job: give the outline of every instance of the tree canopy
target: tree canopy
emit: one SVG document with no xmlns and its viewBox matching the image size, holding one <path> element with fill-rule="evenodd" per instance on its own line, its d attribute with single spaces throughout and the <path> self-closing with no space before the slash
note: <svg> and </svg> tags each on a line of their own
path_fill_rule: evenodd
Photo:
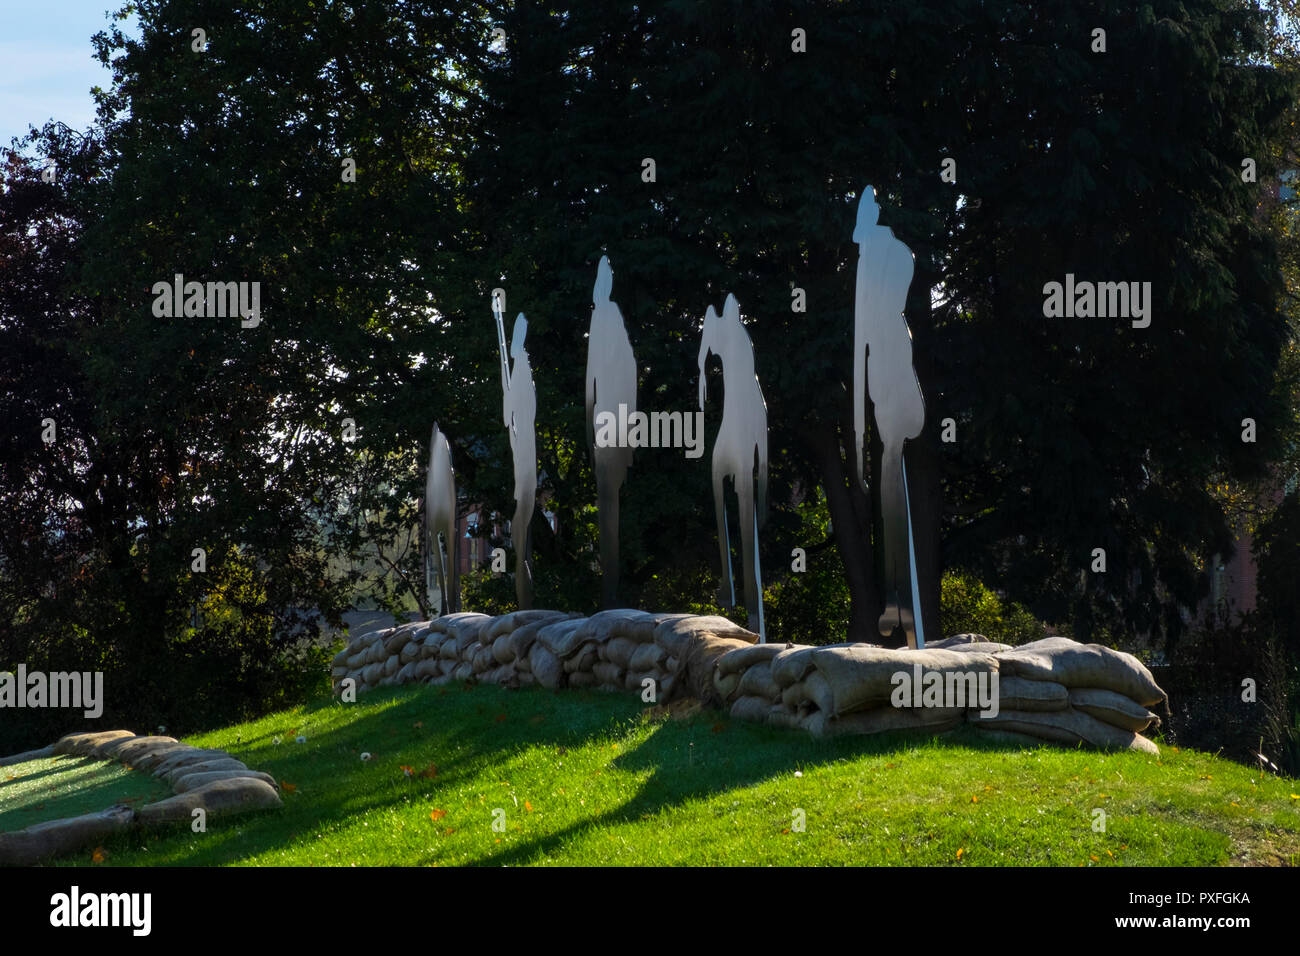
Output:
<svg viewBox="0 0 1300 956">
<path fill-rule="evenodd" d="M 535 515 L 539 602 L 595 609 L 594 484 L 586 443 L 581 381 L 596 260 L 608 254 L 638 364 L 643 408 L 694 410 L 696 355 L 704 309 L 736 294 L 752 338 L 771 431 L 770 519 L 761 536 L 765 578 L 796 606 L 820 605 L 830 579 L 850 597 L 847 621 L 778 617 L 781 640 L 873 640 L 880 607 L 878 491 L 859 489 L 852 466 L 853 224 L 860 191 L 875 186 L 882 220 L 916 255 L 907 313 L 928 421 L 906 453 L 926 618 L 938 623 L 939 572 L 960 567 L 1078 635 L 1175 635 L 1206 587 L 1205 558 L 1228 547 L 1231 513 L 1215 485 L 1258 479 L 1285 455 L 1295 416 L 1279 225 L 1260 209 L 1293 154 L 1297 74 L 1268 11 L 1234 0 L 1034 5 L 1007 2 L 579 3 L 357 4 L 270 0 L 251 5 L 148 0 L 134 4 L 139 36 L 109 28 L 93 41 L 115 82 L 100 95 L 100 125 L 82 135 L 52 123 L 7 161 L 0 198 L 0 412 L 14 426 L 0 437 L 0 661 L 92 642 L 121 667 L 201 651 L 218 629 L 264 663 L 319 614 L 332 621 L 363 589 L 392 608 L 422 590 L 415 549 L 386 558 L 386 574 L 363 581 L 356 564 L 416 524 L 429 429 L 435 419 L 449 438 L 465 500 L 508 515 L 512 485 L 489 294 L 507 289 L 507 316 L 526 312 L 538 404 L 539 474 L 557 529 Z M 638 451 L 622 498 L 626 604 L 709 603 L 718 568 L 707 464 L 674 450 Z M 1045 286 L 1065 279 L 1150 284 L 1150 324 L 1044 315 Z M 154 315 L 154 286 L 183 280 L 260 283 L 260 320 Z M 812 556 L 806 576 L 790 568 L 794 547 Z M 159 715 L 182 705 L 159 689 Z"/>
</svg>

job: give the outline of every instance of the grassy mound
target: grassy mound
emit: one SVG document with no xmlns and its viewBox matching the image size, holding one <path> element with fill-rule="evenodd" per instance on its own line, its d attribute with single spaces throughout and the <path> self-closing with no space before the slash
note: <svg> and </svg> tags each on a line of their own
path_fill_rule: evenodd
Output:
<svg viewBox="0 0 1300 956">
<path fill-rule="evenodd" d="M 672 715 L 640 703 L 638 696 L 455 685 L 393 688 L 372 692 L 353 705 L 325 701 L 187 740 L 198 746 L 223 748 L 283 783 L 285 810 L 210 822 L 207 832 L 134 833 L 107 844 L 107 865 L 761 865 L 1203 865 L 1300 863 L 1300 785 L 1201 753 L 1162 748 L 1162 758 L 986 743 L 966 732 L 937 739 L 848 738 L 820 741 L 800 732 L 749 724 L 706 712 Z"/>
</svg>

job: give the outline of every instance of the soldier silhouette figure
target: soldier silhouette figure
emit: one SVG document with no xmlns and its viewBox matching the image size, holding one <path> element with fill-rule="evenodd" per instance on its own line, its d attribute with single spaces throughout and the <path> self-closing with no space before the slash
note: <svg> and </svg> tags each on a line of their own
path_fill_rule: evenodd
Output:
<svg viewBox="0 0 1300 956">
<path fill-rule="evenodd" d="M 511 530 L 516 557 L 516 591 L 518 607 L 522 610 L 532 607 L 531 520 L 535 504 L 537 483 L 535 421 L 537 399 L 529 358 L 524 346 L 528 323 L 523 313 L 518 314 L 514 327 L 509 358 L 506 353 L 503 313 L 494 307 L 501 354 L 504 423 L 508 431 L 513 457 L 515 510 Z M 512 372 L 510 358 L 514 360 Z"/>
<path fill-rule="evenodd" d="M 431 604 L 432 592 L 435 581 L 440 593 L 439 610 L 440 615 L 458 611 L 457 556 L 458 543 L 455 531 L 456 515 L 456 497 L 450 448 L 445 436 L 435 423 L 432 429 L 429 464 L 426 479 L 424 526 L 426 590 Z M 444 536 L 446 557 L 438 540 L 439 531 Z"/>
<path fill-rule="evenodd" d="M 620 310 L 611 299 L 613 274 L 608 258 L 602 255 L 594 288 L 585 380 L 587 436 L 593 451 L 597 487 L 603 607 L 617 607 L 619 567 L 619 494 L 632 460 L 633 448 L 598 445 L 595 440 L 595 424 L 598 416 L 608 411 L 617 421 L 620 405 L 625 405 L 628 417 L 636 410 L 637 366 Z"/>
<path fill-rule="evenodd" d="M 883 548 L 885 559 L 885 609 L 877 625 L 884 638 L 902 626 L 910 647 L 924 647 L 924 627 L 914 607 L 913 583 L 915 571 L 903 444 L 921 433 L 925 416 L 924 401 L 912 362 L 912 338 L 903 313 L 914 270 L 913 254 L 888 228 L 878 224 L 879 209 L 872 186 L 867 186 L 860 200 L 853 238 L 859 247 L 855 295 L 854 386 L 855 465 L 861 485 L 866 489 L 864 462 L 866 387 L 874 405 L 876 426 L 884 447 L 879 482 L 883 523 Z"/>
<path fill-rule="evenodd" d="M 712 479 L 721 558 L 722 583 L 719 593 L 720 603 L 735 606 L 735 592 L 725 505 L 724 479 L 731 476 L 737 493 L 744 569 L 745 602 L 749 617 L 748 626 L 765 642 L 761 574 L 758 550 L 758 527 L 765 516 L 768 461 L 766 405 L 756 376 L 753 344 L 741 320 L 738 303 L 733 294 L 727 296 L 721 318 L 710 304 L 706 312 L 698 355 L 699 375 L 699 405 L 703 411 L 706 395 L 705 365 L 710 351 L 722 359 L 724 391 L 722 421 L 715 442 L 712 464 Z"/>
</svg>

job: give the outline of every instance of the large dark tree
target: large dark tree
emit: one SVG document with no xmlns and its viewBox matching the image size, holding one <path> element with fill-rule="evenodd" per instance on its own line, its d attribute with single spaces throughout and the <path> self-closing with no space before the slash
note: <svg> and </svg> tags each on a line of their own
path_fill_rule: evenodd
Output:
<svg viewBox="0 0 1300 956">
<path fill-rule="evenodd" d="M 7 177 L 3 276 L 4 412 L 17 426 L 1 447 L 4 500 L 18 507 L 3 522 L 0 558 L 7 597 L 3 660 L 49 663 L 51 640 L 80 648 L 79 670 L 91 667 L 92 648 L 108 648 L 110 712 L 145 728 L 156 720 L 178 728 L 231 716 L 246 699 L 274 706 L 278 671 L 267 664 L 291 652 L 295 637 L 346 607 L 354 579 L 329 558 L 354 558 L 414 519 L 416 471 L 432 405 L 456 420 L 460 391 L 448 368 L 458 348 L 437 320 L 433 293 L 456 267 L 457 162 L 475 115 L 470 77 L 488 34 L 473 12 L 413 6 L 398 19 L 381 10 L 285 1 L 255 6 L 172 2 L 138 3 L 139 39 L 110 31 L 96 38 L 101 57 L 114 68 L 115 84 L 100 97 L 102 127 L 87 144 L 51 125 L 24 148 L 59 163 L 55 182 L 40 182 L 34 168 L 15 162 Z M 153 286 L 178 274 L 188 280 L 260 283 L 260 323 L 247 328 L 238 317 L 158 317 Z M 59 439 L 42 442 L 44 417 L 55 419 Z M 446 400 L 415 401 L 427 389 Z"/>
<path fill-rule="evenodd" d="M 1281 118 L 1296 96 L 1292 74 L 1268 66 L 1269 35 L 1261 13 L 1234 0 L 1036 5 L 970 0 L 907 3 L 488 3 L 478 6 L 154 0 L 138 4 L 139 39 L 108 31 L 96 43 L 116 82 L 101 98 L 102 128 L 87 141 L 50 126 L 28 149 L 60 164 L 54 184 L 19 162 L 7 170 L 0 275 L 5 412 L 16 428 L 0 447 L 1 549 L 14 657 L 57 633 L 95 633 L 138 664 L 215 639 L 191 615 L 215 591 L 273 644 L 303 610 L 339 611 L 354 580 L 336 564 L 408 532 L 416 517 L 424 448 L 433 419 L 449 434 L 466 499 L 508 514 L 510 480 L 488 295 L 498 285 L 530 320 L 543 488 L 560 530 L 535 519 L 541 600 L 595 608 L 593 489 L 582 418 L 582 368 L 596 259 L 608 253 L 640 368 L 643 409 L 693 410 L 700 318 L 734 292 L 749 322 L 771 422 L 771 519 L 762 537 L 766 578 L 786 576 L 793 546 L 830 556 L 797 502 L 822 489 L 852 603 L 848 637 L 871 640 L 880 608 L 878 502 L 853 477 L 850 393 L 855 199 L 869 183 L 879 192 L 883 222 L 917 254 L 908 313 L 929 420 L 907 453 L 926 618 L 936 623 L 939 571 L 960 564 L 1079 633 L 1174 631 L 1204 585 L 1197 561 L 1226 544 L 1227 524 L 1214 482 L 1258 474 L 1279 452 L 1287 393 L 1274 379 L 1287 322 L 1278 308 L 1278 253 L 1256 205 L 1283 156 Z M 648 449 L 638 453 L 624 496 L 625 602 L 661 606 L 701 603 L 718 572 L 707 461 Z M 1043 317 L 1043 286 L 1070 273 L 1083 280 L 1151 282 L 1151 324 Z M 191 280 L 260 282 L 262 321 L 154 316 L 152 286 L 179 273 Z M 419 589 L 418 556 L 388 559 L 387 600 Z M 171 712 L 163 677 L 131 693 Z M 41 441 L 42 418 L 58 422 L 60 442 Z M 1241 442 L 1242 418 L 1255 419 L 1258 442 Z M 811 625 L 776 637 L 825 640 Z M 191 572 L 194 548 L 208 552 L 208 571 Z M 1096 547 L 1106 549 L 1106 573 L 1089 570 Z M 1256 183 L 1241 181 L 1246 157 L 1257 160 Z M 956 160 L 956 183 L 940 178 L 943 159 Z M 793 287 L 805 292 L 807 312 L 791 311 Z M 956 442 L 939 440 L 943 420 L 955 421 Z"/>
<path fill-rule="evenodd" d="M 1259 12 L 1228 0 L 1173 4 L 1074 3 L 1049 9 L 1013 3 L 609 5 L 514 4 L 502 16 L 508 51 L 485 81 L 488 129 L 470 163 L 471 196 L 488 240 L 484 261 L 498 263 L 523 307 L 535 309 L 566 394 L 578 394 L 586 297 L 596 255 L 608 252 L 654 407 L 690 407 L 695 334 L 705 307 L 734 291 L 750 319 L 773 432 L 775 503 L 811 482 L 824 486 L 854 602 L 850 637 L 870 640 L 880 600 L 873 568 L 874 506 L 852 483 L 850 383 L 854 196 L 869 182 L 881 195 L 884 222 L 916 252 L 917 267 L 908 314 L 930 415 L 908 457 L 928 618 L 936 620 L 937 576 L 944 563 L 968 564 L 1054 620 L 1127 631 L 1174 633 L 1203 586 L 1197 560 L 1225 543 L 1228 527 L 1209 487 L 1211 475 L 1250 473 L 1276 454 L 1282 408 L 1270 386 L 1286 324 L 1277 309 L 1276 251 L 1254 211 L 1292 81 L 1262 63 L 1268 40 Z M 1044 285 L 1069 273 L 1086 280 L 1151 282 L 1153 322 L 1044 318 Z M 679 538 L 709 540 L 702 470 L 663 454 L 639 458 L 632 483 L 661 474 L 692 500 L 648 504 Z M 778 527 L 767 539 L 768 567 L 779 567 L 794 544 Z M 791 313 L 791 286 L 807 291 L 808 313 Z M 1260 442 L 1241 442 L 1242 418 L 1256 419 Z M 1242 158 L 1256 158 L 1258 183 L 1241 182 Z M 941 160 L 957 160 L 956 185 L 940 180 Z M 955 419 L 957 442 L 939 442 L 940 422 Z M 1091 572 L 1094 548 L 1106 549 L 1106 573 Z M 656 182 L 642 181 L 642 159 L 656 160 Z M 794 29 L 805 31 L 807 53 L 794 51 Z"/>
</svg>

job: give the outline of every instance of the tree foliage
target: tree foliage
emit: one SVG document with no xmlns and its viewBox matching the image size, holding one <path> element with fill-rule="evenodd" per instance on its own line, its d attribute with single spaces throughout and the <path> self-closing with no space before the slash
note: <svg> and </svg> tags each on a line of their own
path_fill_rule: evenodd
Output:
<svg viewBox="0 0 1300 956">
<path fill-rule="evenodd" d="M 774 637 L 799 640 L 824 627 L 872 641 L 880 608 L 878 496 L 855 482 L 850 400 L 856 197 L 874 185 L 886 224 L 917 256 L 907 315 L 927 406 L 927 430 L 907 450 L 924 610 L 937 623 L 942 570 L 958 567 L 1077 634 L 1175 634 L 1205 588 L 1202 559 L 1227 545 L 1231 511 L 1214 488 L 1267 476 L 1295 425 L 1290 334 L 1275 221 L 1258 206 L 1294 153 L 1295 60 L 1268 12 L 1235 0 L 904 3 L 488 2 L 468 5 L 141 0 L 138 37 L 110 27 L 94 40 L 115 81 L 100 97 L 100 125 L 84 136 L 50 124 L 24 148 L 59 164 L 55 183 L 42 182 L 38 159 L 9 158 L 0 202 L 0 410 L 16 427 L 0 437 L 0 575 L 6 660 L 93 645 L 113 667 L 142 669 L 231 640 L 265 648 L 337 615 L 363 589 L 386 607 L 423 600 L 418 549 L 411 547 L 431 422 L 448 434 L 464 499 L 491 514 L 512 511 L 490 291 L 505 287 L 508 315 L 528 314 L 543 498 L 556 526 L 534 515 L 539 602 L 592 611 L 596 599 L 594 489 L 580 396 L 595 261 L 607 253 L 639 366 L 642 409 L 694 410 L 699 328 L 705 309 L 736 293 L 753 343 L 771 429 L 771 512 L 761 540 Z M 640 449 L 623 493 L 624 603 L 711 607 L 718 568 L 707 458 Z M 1044 317 L 1044 284 L 1065 278 L 1151 283 L 1151 323 Z M 155 316 L 155 283 L 185 280 L 260 282 L 261 319 Z M 807 579 L 789 567 L 795 546 L 821 560 Z M 720 411 L 714 362 L 708 416 L 711 439 Z M 1244 417 L 1257 422 L 1258 442 L 1239 440 Z M 1257 182 L 1242 181 L 1242 157 L 1257 160 Z M 1106 549 L 1106 573 L 1089 571 L 1094 548 Z M 42 442 L 42 419 L 56 421 L 58 441 Z M 940 178 L 943 160 L 956 160 L 956 183 Z M 486 602 L 501 581 L 474 584 Z"/>
</svg>

